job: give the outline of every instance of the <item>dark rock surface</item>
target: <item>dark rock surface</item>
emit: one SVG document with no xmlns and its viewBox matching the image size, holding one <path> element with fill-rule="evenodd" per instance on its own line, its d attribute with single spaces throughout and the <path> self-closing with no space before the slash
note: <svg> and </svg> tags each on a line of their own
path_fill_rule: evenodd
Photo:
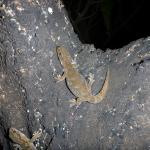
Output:
<svg viewBox="0 0 150 150">
<path fill-rule="evenodd" d="M 142 39 L 135 41 L 124 47 L 116 50 L 108 50 L 104 52 L 98 49 L 96 50 L 93 45 L 82 44 L 74 32 L 63 6 L 59 1 L 38 0 L 16 1 L 8 0 L 1 3 L 0 13 L 1 17 L 0 22 L 0 147 L 6 150 L 13 149 L 13 143 L 8 136 L 8 128 L 15 127 L 31 138 L 34 131 L 41 130 L 43 133 L 40 139 L 34 143 L 38 149 L 42 150 L 48 149 L 57 150 L 61 149 L 66 150 L 74 149 L 82 150 L 87 149 L 126 150 L 150 149 L 150 38 Z M 66 47 L 71 54 L 73 59 L 78 65 L 79 72 L 88 80 L 89 76 L 94 75 L 95 82 L 92 87 L 93 94 L 97 93 L 101 87 L 105 78 L 106 72 L 109 66 L 110 74 L 109 90 L 104 101 L 96 105 L 85 102 L 78 107 L 70 107 L 68 100 L 76 97 L 68 89 L 65 82 L 56 83 L 54 78 L 57 74 L 61 74 L 63 69 L 58 60 L 55 49 L 57 45 Z"/>
</svg>

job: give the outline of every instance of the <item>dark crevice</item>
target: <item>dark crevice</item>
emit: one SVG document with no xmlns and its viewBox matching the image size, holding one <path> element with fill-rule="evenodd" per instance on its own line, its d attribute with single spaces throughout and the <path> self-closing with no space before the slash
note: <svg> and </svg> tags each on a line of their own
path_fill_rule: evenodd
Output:
<svg viewBox="0 0 150 150">
<path fill-rule="evenodd" d="M 96 48 L 106 49 L 109 48 L 119 48 L 131 42 L 140 38 L 148 36 L 150 32 L 150 27 L 149 29 L 150 24 L 147 22 L 147 18 L 149 18 L 149 0 L 142 1 L 140 0 L 132 0 L 134 1 L 126 0 L 89 0 L 85 1 L 79 0 L 76 1 L 72 0 L 63 0 L 69 15 L 69 17 L 74 28 L 74 30 L 78 35 L 81 41 L 84 43 L 94 44 Z"/>
</svg>

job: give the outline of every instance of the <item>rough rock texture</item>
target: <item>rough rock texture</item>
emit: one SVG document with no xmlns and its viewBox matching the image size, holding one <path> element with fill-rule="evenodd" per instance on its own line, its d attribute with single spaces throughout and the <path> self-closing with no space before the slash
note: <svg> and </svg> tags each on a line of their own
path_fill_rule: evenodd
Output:
<svg viewBox="0 0 150 150">
<path fill-rule="evenodd" d="M 0 105 L 0 149 L 8 150 L 13 148 L 13 143 L 8 136 L 8 128 L 15 127 L 31 138 L 34 131 L 41 130 L 43 133 L 40 139 L 34 143 L 39 150 L 44 150 L 48 149 L 55 150 L 63 149 L 74 150 L 108 149 L 134 150 L 143 149 L 147 150 L 150 149 L 150 57 L 150 38 L 142 39 L 135 41 L 124 47 L 116 50 L 108 50 L 104 52 L 98 49 L 96 50 L 93 45 L 82 44 L 74 32 L 63 6 L 59 0 L 28 0 L 24 1 L 18 0 L 8 0 L 1 3 L 0 14 Z M 79 72 L 88 80 L 89 76 L 94 75 L 95 84 L 92 87 L 93 94 L 96 94 L 102 86 L 108 66 L 110 70 L 110 81 L 109 90 L 104 101 L 96 105 L 87 103 L 83 103 L 78 107 L 71 107 L 67 101 L 75 97 L 67 87 L 65 82 L 56 83 L 54 78 L 57 74 L 61 74 L 63 69 L 58 60 L 55 50 L 56 46 L 63 46 L 67 48 L 71 54 L 73 59 L 78 65 Z"/>
</svg>

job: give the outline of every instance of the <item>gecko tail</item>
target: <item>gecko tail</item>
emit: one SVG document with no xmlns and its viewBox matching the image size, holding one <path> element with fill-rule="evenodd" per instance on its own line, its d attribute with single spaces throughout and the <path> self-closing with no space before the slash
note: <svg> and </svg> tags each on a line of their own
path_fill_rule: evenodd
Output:
<svg viewBox="0 0 150 150">
<path fill-rule="evenodd" d="M 105 80 L 104 81 L 103 85 L 100 91 L 97 95 L 94 96 L 94 103 L 98 103 L 102 101 L 105 97 L 108 90 L 109 84 L 110 73 L 109 68 L 108 69 Z"/>
</svg>

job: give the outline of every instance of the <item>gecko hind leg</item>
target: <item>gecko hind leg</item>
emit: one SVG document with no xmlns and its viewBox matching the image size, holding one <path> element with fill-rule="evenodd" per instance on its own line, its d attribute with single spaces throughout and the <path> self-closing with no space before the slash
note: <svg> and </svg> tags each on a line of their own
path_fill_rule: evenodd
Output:
<svg viewBox="0 0 150 150">
<path fill-rule="evenodd" d="M 75 106 L 76 104 L 77 107 L 82 103 L 81 98 L 75 98 L 77 99 L 73 99 L 69 100 L 70 106 L 71 107 Z"/>
<path fill-rule="evenodd" d="M 91 74 L 88 79 L 89 79 L 89 82 L 87 83 L 88 85 L 89 92 L 92 93 L 92 86 L 95 81 L 93 76 Z"/>
</svg>

